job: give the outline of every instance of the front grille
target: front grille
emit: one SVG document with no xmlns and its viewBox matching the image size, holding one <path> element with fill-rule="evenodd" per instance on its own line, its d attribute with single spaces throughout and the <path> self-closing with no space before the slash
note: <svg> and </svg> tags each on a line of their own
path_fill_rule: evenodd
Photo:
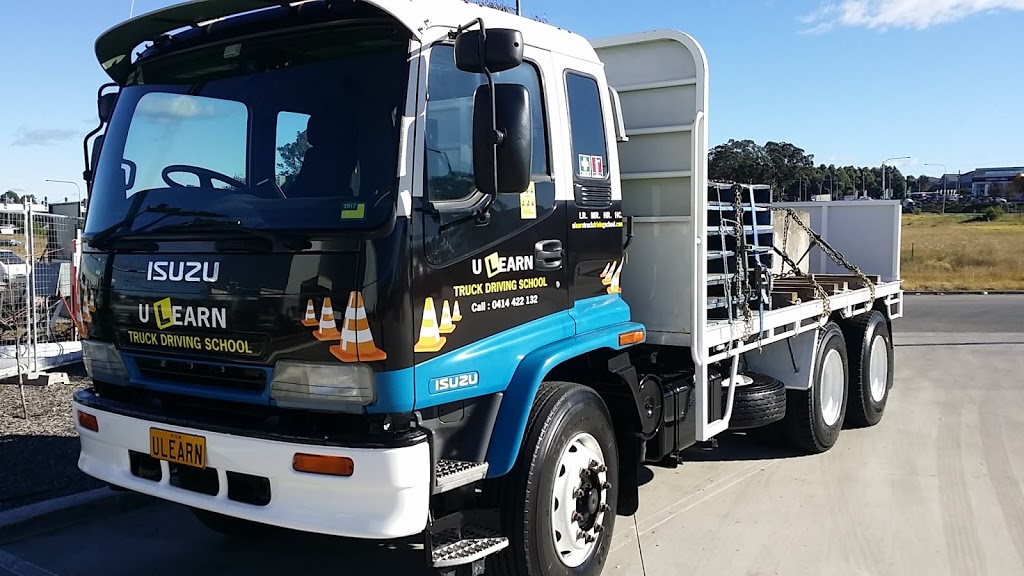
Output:
<svg viewBox="0 0 1024 576">
<path fill-rule="evenodd" d="M 136 357 L 135 362 L 141 376 L 148 379 L 229 390 L 261 393 L 266 389 L 268 376 L 264 369 L 252 367 L 198 363 L 179 360 Z"/>
</svg>

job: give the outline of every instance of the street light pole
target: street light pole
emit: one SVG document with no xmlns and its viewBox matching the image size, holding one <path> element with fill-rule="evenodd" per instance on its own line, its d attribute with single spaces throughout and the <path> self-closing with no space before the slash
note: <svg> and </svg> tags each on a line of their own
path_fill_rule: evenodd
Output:
<svg viewBox="0 0 1024 576">
<path fill-rule="evenodd" d="M 888 158 L 882 162 L 881 168 L 882 172 L 882 199 L 886 200 L 890 198 L 887 192 L 885 179 L 886 177 L 886 164 L 892 160 L 897 160 L 908 159 L 911 157 L 891 157 L 893 158 Z"/>
<path fill-rule="evenodd" d="M 74 185 L 78 191 L 78 201 L 81 205 L 81 189 L 78 183 L 73 181 L 61 180 L 47 179 L 46 182 L 57 183 L 62 183 Z"/>
<path fill-rule="evenodd" d="M 946 176 L 947 168 L 945 164 L 939 163 L 926 163 L 925 166 L 940 166 L 943 168 L 942 187 L 943 188 L 942 195 L 942 204 L 941 213 L 944 214 L 947 193 L 946 186 Z"/>
</svg>

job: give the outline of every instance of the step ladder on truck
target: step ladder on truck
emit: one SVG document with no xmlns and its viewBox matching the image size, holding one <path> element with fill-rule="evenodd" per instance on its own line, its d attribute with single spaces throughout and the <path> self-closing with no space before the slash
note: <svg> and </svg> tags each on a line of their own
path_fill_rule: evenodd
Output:
<svg viewBox="0 0 1024 576">
<path fill-rule="evenodd" d="M 132 18 L 98 37 L 96 56 L 111 80 L 98 94 L 100 126 L 86 138 L 86 170 L 91 202 L 81 253 L 79 291 L 90 295 L 89 313 L 79 318 L 92 386 L 74 395 L 81 470 L 113 485 L 189 506 L 210 529 L 243 536 L 272 526 L 369 540 L 423 535 L 427 564 L 444 574 L 601 574 L 619 516 L 636 511 L 640 465 L 673 465 L 683 450 L 729 431 L 771 427 L 807 453 L 831 449 L 844 425 L 874 425 L 881 419 L 894 375 L 890 323 L 902 315 L 898 252 L 900 208 L 896 202 L 773 204 L 770 187 L 708 180 L 708 65 L 700 44 L 680 31 L 653 31 L 594 41 L 534 20 L 456 0 L 346 0 L 281 3 L 267 0 L 196 0 Z"/>
</svg>

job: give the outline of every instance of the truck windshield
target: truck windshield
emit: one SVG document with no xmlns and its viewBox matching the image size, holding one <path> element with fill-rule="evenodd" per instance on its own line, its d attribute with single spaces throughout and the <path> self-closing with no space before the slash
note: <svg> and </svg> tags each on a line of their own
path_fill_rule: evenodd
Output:
<svg viewBox="0 0 1024 576">
<path fill-rule="evenodd" d="M 166 231 L 200 235 L 202 230 L 231 228 L 191 225 L 221 222 L 243 228 L 325 232 L 367 229 L 381 225 L 394 209 L 399 126 L 405 100 L 408 42 L 402 35 L 372 30 L 337 29 L 211 46 L 142 60 L 131 85 L 122 90 L 104 141 L 90 204 L 86 235 L 115 229 L 120 234 Z"/>
</svg>

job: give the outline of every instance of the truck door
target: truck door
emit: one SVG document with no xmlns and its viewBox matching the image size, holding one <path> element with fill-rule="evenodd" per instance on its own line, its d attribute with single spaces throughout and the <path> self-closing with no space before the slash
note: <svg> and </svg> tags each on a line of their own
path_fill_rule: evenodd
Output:
<svg viewBox="0 0 1024 576">
<path fill-rule="evenodd" d="M 439 214 L 433 209 L 471 197 L 474 190 L 472 151 L 472 114 L 474 91 L 485 82 L 484 76 L 460 71 L 455 67 L 453 46 L 439 43 L 430 50 L 427 78 L 422 162 L 423 195 L 415 199 L 418 212 L 413 265 L 416 402 L 418 408 L 503 390 L 522 356 L 546 342 L 572 335 L 567 278 L 570 273 L 563 254 L 566 242 L 567 216 L 565 202 L 556 202 L 548 124 L 550 101 L 540 74 L 548 53 L 527 48 L 525 61 L 519 67 L 494 75 L 497 83 L 519 83 L 528 89 L 531 100 L 533 143 L 531 186 L 520 194 L 500 194 L 490 209 L 490 220 L 484 224 L 467 217 L 468 213 Z"/>
<path fill-rule="evenodd" d="M 621 203 L 618 182 L 617 157 L 615 147 L 610 145 L 608 101 L 601 96 L 608 93 L 596 76 L 570 67 L 564 74 L 570 138 L 568 159 L 572 175 L 573 191 L 569 214 L 568 251 L 574 272 L 572 289 L 575 302 L 588 301 L 598 306 L 607 298 L 620 298 L 622 271 L 624 265 Z M 586 314 L 581 312 L 578 316 L 579 332 L 594 327 L 587 320 Z M 576 304 L 585 310 L 586 304 Z"/>
</svg>

